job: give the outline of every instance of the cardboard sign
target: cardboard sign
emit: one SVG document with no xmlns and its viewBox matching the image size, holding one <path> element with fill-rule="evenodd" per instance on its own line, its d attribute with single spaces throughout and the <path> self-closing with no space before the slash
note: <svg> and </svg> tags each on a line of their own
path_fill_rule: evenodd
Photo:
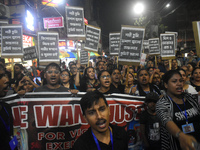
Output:
<svg viewBox="0 0 200 150">
<path fill-rule="evenodd" d="M 119 51 L 120 41 L 120 33 L 110 33 L 109 36 L 109 47 L 110 55 L 119 55 Z"/>
<path fill-rule="evenodd" d="M 1 44 L 1 26 L 4 25 L 8 24 L 8 20 L 0 20 L 0 46 Z"/>
<path fill-rule="evenodd" d="M 177 50 L 178 42 L 178 32 L 165 31 L 165 33 L 171 34 L 175 34 L 175 50 Z"/>
<path fill-rule="evenodd" d="M 80 53 L 80 63 L 83 64 L 88 64 L 88 51 L 81 50 Z"/>
<path fill-rule="evenodd" d="M 144 67 L 145 63 L 145 62 L 147 54 L 143 53 L 141 54 L 140 65 L 143 65 Z"/>
<path fill-rule="evenodd" d="M 193 27 L 193 31 L 194 35 L 196 48 L 197 56 L 200 57 L 200 21 L 195 21 L 193 22 L 192 23 Z"/>
<path fill-rule="evenodd" d="M 64 27 L 63 17 L 53 17 L 51 18 L 43 18 L 44 28 L 44 29 L 48 29 L 47 28 L 49 29 L 52 28 L 60 28 Z"/>
<path fill-rule="evenodd" d="M 119 60 L 118 58 L 119 63 L 123 64 L 124 63 L 131 63 L 132 66 L 133 64 L 134 63 L 139 64 L 140 62 L 141 53 L 143 46 L 143 41 L 145 29 L 143 28 L 139 28 L 131 26 L 122 26 L 121 31 L 120 45 Z"/>
<path fill-rule="evenodd" d="M 33 60 L 37 58 L 37 50 L 35 46 L 26 48 L 22 49 L 24 50 L 24 58 L 23 56 L 24 61 L 31 60 Z"/>
<path fill-rule="evenodd" d="M 86 40 L 84 49 L 88 51 L 91 51 L 99 53 L 98 52 L 98 47 L 100 38 L 101 30 L 100 28 L 89 25 L 87 25 L 86 32 Z"/>
<path fill-rule="evenodd" d="M 149 52 L 149 41 L 147 40 L 143 40 L 143 49 L 145 54 L 148 54 Z"/>
<path fill-rule="evenodd" d="M 66 17 L 67 33 L 67 37 L 71 39 L 80 39 L 78 40 L 83 39 L 84 41 L 85 37 L 85 31 L 84 16 L 84 12 L 83 8 L 78 7 L 74 7 L 66 6 L 65 9 L 66 13 Z"/>
<path fill-rule="evenodd" d="M 149 55 L 160 55 L 160 45 L 159 38 L 153 38 L 149 39 Z"/>
<path fill-rule="evenodd" d="M 59 62 L 59 50 L 58 45 L 59 41 L 59 37 L 58 33 L 54 32 L 38 32 L 38 46 L 39 58 L 39 62 L 42 63 L 46 64 L 52 62 Z"/>
<path fill-rule="evenodd" d="M 174 59 L 175 55 L 175 34 L 160 34 L 161 46 L 161 57 L 164 58 L 162 57 L 167 57 L 169 60 L 169 57 L 173 57 Z"/>
<path fill-rule="evenodd" d="M 10 58 L 22 58 L 23 56 L 23 43 L 22 30 L 22 26 L 20 25 L 4 25 L 2 26 L 1 27 L 1 34 L 2 38 L 1 45 L 1 56 L 5 58 L 7 57 Z"/>
</svg>

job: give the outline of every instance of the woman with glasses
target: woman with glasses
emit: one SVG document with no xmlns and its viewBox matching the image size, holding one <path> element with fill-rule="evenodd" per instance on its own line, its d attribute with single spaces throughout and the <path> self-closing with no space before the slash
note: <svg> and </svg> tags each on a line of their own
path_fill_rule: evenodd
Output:
<svg viewBox="0 0 200 150">
<path fill-rule="evenodd" d="M 183 80 L 181 75 L 179 71 L 177 70 L 171 70 L 167 72 L 166 72 L 163 79 L 166 93 L 157 103 L 156 106 L 156 111 L 157 115 L 161 121 L 162 124 L 161 129 L 161 145 L 162 149 L 169 150 L 182 150 L 180 149 L 189 150 L 196 150 L 197 148 L 196 147 L 200 141 L 200 135 L 199 137 L 200 130 L 200 126 L 199 122 L 200 118 L 200 106 L 196 97 L 188 93 L 183 93 Z"/>
<path fill-rule="evenodd" d="M 140 69 L 137 74 L 137 79 L 138 81 L 137 85 L 132 86 L 131 91 L 130 89 L 130 94 L 137 96 L 147 96 L 145 95 L 151 92 L 154 92 L 158 94 L 159 95 L 161 95 L 160 90 L 157 86 L 149 83 L 150 77 L 148 71 L 145 69 Z"/>
<path fill-rule="evenodd" d="M 68 89 L 68 91 L 72 93 L 73 94 L 77 94 L 78 92 L 78 90 L 76 89 L 71 88 L 75 85 L 71 84 L 70 85 L 70 80 L 71 76 L 69 71 L 67 69 L 62 71 L 61 72 L 60 77 L 61 85 Z"/>
<path fill-rule="evenodd" d="M 80 91 L 83 92 L 93 91 L 99 88 L 99 83 L 97 79 L 95 79 L 95 71 L 93 67 L 87 67 L 84 72 L 84 74 L 81 80 L 80 85 Z"/>
<path fill-rule="evenodd" d="M 101 71 L 100 71 L 98 75 L 98 79 L 100 83 L 100 88 L 98 89 L 99 91 L 100 92 L 104 94 L 109 94 L 113 93 L 110 87 L 111 83 L 111 78 L 110 74 L 107 70 L 103 70 Z"/>
</svg>

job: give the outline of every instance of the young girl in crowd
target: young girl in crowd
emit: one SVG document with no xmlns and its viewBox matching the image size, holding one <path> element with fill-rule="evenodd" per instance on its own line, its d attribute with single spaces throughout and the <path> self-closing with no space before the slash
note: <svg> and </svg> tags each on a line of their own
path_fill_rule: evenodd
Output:
<svg viewBox="0 0 200 150">
<path fill-rule="evenodd" d="M 112 94 L 113 93 L 110 87 L 111 83 L 111 78 L 110 74 L 107 70 L 103 70 L 101 71 L 100 71 L 98 75 L 98 79 L 100 83 L 100 88 L 98 89 L 99 91 L 100 92 L 104 94 Z"/>
</svg>

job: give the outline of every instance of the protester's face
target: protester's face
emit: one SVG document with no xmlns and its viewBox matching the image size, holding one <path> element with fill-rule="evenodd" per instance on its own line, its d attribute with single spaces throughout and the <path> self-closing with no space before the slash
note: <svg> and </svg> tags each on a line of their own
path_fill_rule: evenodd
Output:
<svg viewBox="0 0 200 150">
<path fill-rule="evenodd" d="M 187 77 L 184 71 L 181 70 L 179 71 L 182 76 L 183 82 L 184 84 L 185 82 L 187 78 Z"/>
<path fill-rule="evenodd" d="M 24 86 L 23 87 L 26 92 L 33 92 L 34 87 L 29 81 L 25 81 Z"/>
<path fill-rule="evenodd" d="M 173 60 L 172 63 L 172 65 L 175 69 L 178 65 L 177 60 Z"/>
<path fill-rule="evenodd" d="M 129 84 L 133 84 L 134 78 L 131 74 L 128 74 L 128 82 Z"/>
<path fill-rule="evenodd" d="M 92 67 L 92 62 L 89 62 L 89 67 Z"/>
<path fill-rule="evenodd" d="M 110 87 L 111 81 L 111 79 L 110 74 L 106 71 L 102 73 L 100 77 L 100 83 L 102 87 L 106 87 L 106 88 Z"/>
<path fill-rule="evenodd" d="M 153 74 L 154 70 L 153 68 L 150 68 L 149 71 L 150 76 Z"/>
<path fill-rule="evenodd" d="M 187 67 L 188 67 L 188 71 L 191 72 L 192 72 L 193 68 L 191 64 L 188 64 Z"/>
<path fill-rule="evenodd" d="M 99 62 L 98 66 L 99 70 L 100 71 L 104 70 L 104 62 Z"/>
<path fill-rule="evenodd" d="M 67 83 L 69 80 L 69 73 L 67 71 L 63 71 L 60 75 L 61 82 L 63 83 Z"/>
<path fill-rule="evenodd" d="M 134 74 L 134 70 L 133 69 L 129 69 L 129 72 L 133 74 Z"/>
<path fill-rule="evenodd" d="M 141 72 L 140 70 L 139 76 L 139 80 L 138 80 L 140 84 L 145 85 L 149 83 L 149 75 L 147 71 L 146 70 L 142 70 Z"/>
<path fill-rule="evenodd" d="M 164 66 L 168 66 L 169 65 L 169 61 L 167 60 L 164 61 Z"/>
<path fill-rule="evenodd" d="M 107 70 L 107 63 L 104 63 L 104 70 Z"/>
<path fill-rule="evenodd" d="M 46 78 L 47 84 L 54 85 L 55 85 L 59 84 L 60 76 L 60 72 L 57 68 L 56 70 L 56 67 L 49 67 L 47 71 L 45 72 L 44 77 Z"/>
<path fill-rule="evenodd" d="M 167 89 L 167 93 L 169 93 L 173 95 L 178 95 L 182 94 L 183 86 L 183 81 L 182 77 L 178 74 L 175 74 L 169 79 L 167 85 L 166 83 L 164 84 L 166 89 Z"/>
<path fill-rule="evenodd" d="M 121 82 L 120 81 L 120 79 L 121 75 L 119 70 L 114 70 L 112 74 L 112 82 L 117 83 Z"/>
<path fill-rule="evenodd" d="M 154 84 L 158 86 L 159 86 L 161 81 L 160 76 L 159 74 L 154 74 L 153 79 L 153 84 Z"/>
<path fill-rule="evenodd" d="M 77 73 L 77 69 L 76 65 L 71 65 L 70 70 L 72 74 L 72 75 L 76 75 Z"/>
<path fill-rule="evenodd" d="M 85 111 L 84 119 L 85 117 L 85 119 L 91 127 L 92 130 L 94 134 L 97 133 L 103 133 L 107 131 L 109 126 L 109 119 L 110 111 L 108 106 L 107 106 L 102 98 L 100 98 L 98 103 L 96 104 L 94 103 L 91 108 L 87 108 Z"/>
<path fill-rule="evenodd" d="M 8 77 L 5 76 L 5 71 L 0 71 L 0 97 L 4 97 L 8 91 L 8 87 L 9 83 Z"/>
<path fill-rule="evenodd" d="M 93 68 L 89 68 L 88 70 L 87 68 L 87 75 L 89 79 L 94 79 L 95 77 L 95 73 Z"/>
<path fill-rule="evenodd" d="M 15 65 L 14 68 L 14 74 L 20 74 L 21 72 L 21 70 L 19 66 Z"/>
<path fill-rule="evenodd" d="M 150 67 L 154 67 L 154 63 L 152 61 L 148 61 L 147 65 L 148 69 Z"/>
<path fill-rule="evenodd" d="M 192 75 L 195 81 L 200 81 L 200 69 L 196 69 L 193 74 L 194 75 Z"/>
<path fill-rule="evenodd" d="M 151 102 L 147 103 L 147 105 L 148 109 L 152 111 L 153 112 L 155 112 L 156 104 L 157 103 Z"/>
</svg>

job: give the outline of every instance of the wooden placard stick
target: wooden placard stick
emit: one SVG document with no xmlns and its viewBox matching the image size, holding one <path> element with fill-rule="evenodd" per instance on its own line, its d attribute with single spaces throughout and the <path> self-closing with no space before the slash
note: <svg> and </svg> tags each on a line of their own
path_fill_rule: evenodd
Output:
<svg viewBox="0 0 200 150">
<path fill-rule="evenodd" d="M 172 61 L 173 60 L 169 59 L 169 70 L 173 69 L 172 68 Z"/>
<path fill-rule="evenodd" d="M 88 57 L 88 68 L 89 66 L 90 58 L 90 54 Z"/>
<path fill-rule="evenodd" d="M 157 56 L 155 56 L 155 68 L 159 67 L 157 65 Z"/>
<path fill-rule="evenodd" d="M 11 65 L 11 78 L 14 79 L 14 59 L 12 57 L 11 62 L 12 60 Z"/>
</svg>

